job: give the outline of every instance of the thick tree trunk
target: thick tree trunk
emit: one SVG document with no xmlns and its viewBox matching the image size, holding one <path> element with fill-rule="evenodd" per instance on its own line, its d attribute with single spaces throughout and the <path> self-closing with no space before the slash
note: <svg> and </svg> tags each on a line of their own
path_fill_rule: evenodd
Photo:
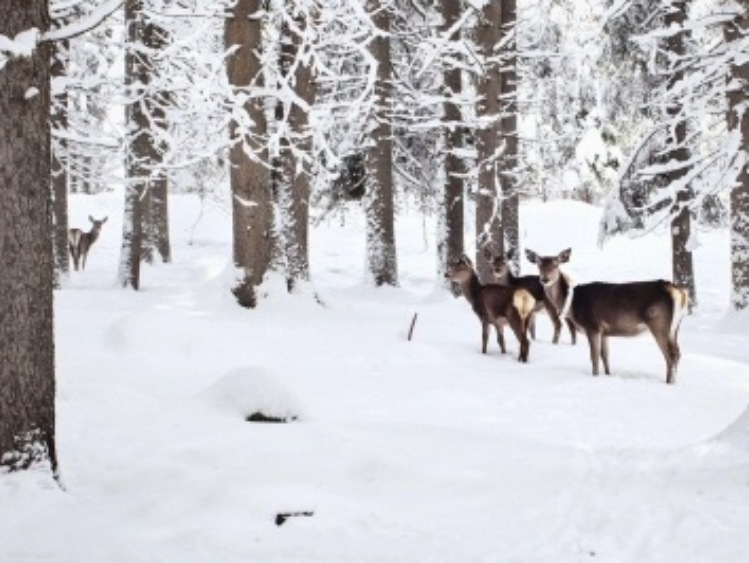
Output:
<svg viewBox="0 0 749 563">
<path fill-rule="evenodd" d="M 749 310 L 749 109 L 746 104 L 749 97 L 749 62 L 744 58 L 741 64 L 732 65 L 729 79 L 731 88 L 728 92 L 728 106 L 727 121 L 729 132 L 740 136 L 740 147 L 738 156 L 740 167 L 730 196 L 731 208 L 731 258 L 732 292 L 731 305 L 734 310 L 740 311 Z M 742 10 L 730 23 L 725 26 L 724 35 L 728 43 L 740 40 L 749 33 L 749 1 L 743 0 L 738 3 Z"/>
<path fill-rule="evenodd" d="M 280 139 L 278 196 L 282 219 L 287 283 L 291 292 L 297 284 L 310 281 L 308 239 L 310 182 L 309 160 L 311 156 L 312 141 L 308 126 L 308 118 L 307 109 L 295 103 L 289 104 L 278 100 L 276 116 L 280 125 L 286 127 L 287 133 Z M 288 21 L 284 21 L 281 33 L 280 68 L 281 74 L 293 87 L 296 95 L 306 103 L 308 107 L 312 104 L 315 96 L 311 65 L 302 63 L 300 48 L 302 40 L 299 34 L 290 29 Z M 307 23 L 303 15 L 295 20 L 301 34 Z M 289 81 L 289 74 L 295 61 L 299 61 L 295 66 L 294 76 Z"/>
<path fill-rule="evenodd" d="M 368 9 L 372 16 L 372 20 L 379 32 L 370 44 L 370 52 L 377 64 L 377 72 L 375 90 L 376 99 L 370 143 L 365 156 L 365 166 L 367 170 L 367 184 L 365 198 L 365 204 L 367 219 L 367 259 L 369 272 L 372 282 L 376 285 L 397 285 L 398 279 L 395 237 L 393 163 L 393 135 L 391 110 L 393 89 L 392 78 L 392 62 L 390 56 L 390 14 L 378 0 L 369 0 Z"/>
<path fill-rule="evenodd" d="M 50 171 L 51 167 L 50 104 L 50 49 L 48 44 L 37 45 L 30 57 L 19 56 L 6 59 L 0 71 L 0 181 L 4 190 L 0 202 L 0 320 L 0 460 L 0 465 L 16 469 L 25 469 L 33 464 L 50 462 L 53 472 L 58 471 L 55 444 L 55 368 L 53 322 L 53 256 L 50 214 Z M 0 0 L 0 36 L 14 38 L 20 33 L 34 28 L 43 31 L 48 28 L 48 6 L 45 0 L 26 1 Z"/>
<path fill-rule="evenodd" d="M 168 196 L 168 179 L 163 172 L 151 182 L 151 207 L 153 229 L 152 242 L 155 250 L 161 258 L 162 262 L 167 263 L 171 263 L 171 248 L 169 231 Z"/>
<path fill-rule="evenodd" d="M 70 264 L 68 250 L 68 200 L 67 143 L 64 136 L 67 132 L 68 116 L 68 96 L 63 80 L 66 74 L 66 63 L 68 52 L 68 41 L 63 40 L 51 43 L 51 69 L 52 91 L 51 126 L 53 134 L 51 172 L 52 208 L 52 232 L 54 259 L 54 288 L 60 288 L 69 277 Z"/>
<path fill-rule="evenodd" d="M 143 218 L 145 207 L 144 197 L 149 184 L 150 170 L 147 166 L 149 151 L 148 131 L 149 123 L 143 98 L 144 94 L 143 86 L 148 83 L 148 70 L 144 64 L 144 60 L 134 47 L 140 43 L 142 34 L 143 0 L 125 0 L 125 24 L 127 28 L 127 41 L 129 45 L 125 54 L 125 83 L 129 100 L 126 106 L 125 189 L 125 200 L 122 244 L 119 276 L 121 285 L 138 290 L 140 285 L 140 266 L 145 244 Z"/>
<path fill-rule="evenodd" d="M 485 247 L 496 253 L 504 253 L 504 245 L 501 221 L 501 193 L 499 151 L 502 145 L 500 111 L 501 80 L 500 71 L 495 49 L 502 37 L 502 12 L 500 0 L 491 0 L 483 6 L 476 29 L 477 44 L 483 55 L 484 67 L 477 84 L 477 94 L 479 98 L 477 109 L 477 117 L 483 123 L 476 134 L 476 143 L 478 167 L 478 184 L 476 198 L 476 265 L 479 278 L 485 283 L 492 279 L 490 267 L 482 252 Z"/>
<path fill-rule="evenodd" d="M 677 192 L 673 210 L 675 215 L 671 223 L 672 261 L 673 281 L 687 288 L 690 299 L 690 307 L 696 306 L 696 293 L 692 254 L 689 245 L 691 234 L 691 213 L 689 209 L 689 202 L 692 198 L 692 191 L 687 185 Z M 687 145 L 687 122 L 681 119 L 676 125 L 672 139 L 673 149 L 669 151 L 670 160 L 674 163 L 686 163 L 690 158 L 690 151 Z M 686 2 L 676 0 L 664 21 L 666 28 L 675 27 L 681 28 L 686 20 Z M 668 39 L 668 49 L 676 64 L 680 67 L 680 61 L 686 53 L 686 33 L 675 33 Z M 671 171 L 668 175 L 669 182 L 676 182 L 688 173 L 687 167 Z M 681 82 L 684 78 L 684 71 L 678 70 L 669 77 L 669 86 Z M 667 110 L 670 119 L 678 119 L 681 108 L 673 104 Z"/>
<path fill-rule="evenodd" d="M 271 177 L 267 165 L 269 161 L 266 141 L 268 128 L 262 99 L 253 96 L 253 88 L 261 79 L 262 66 L 259 54 L 262 47 L 262 18 L 250 17 L 261 11 L 265 2 L 261 0 L 238 0 L 225 24 L 225 43 L 227 48 L 237 47 L 227 59 L 227 72 L 229 81 L 234 89 L 235 99 L 244 100 L 240 107 L 235 108 L 235 116 L 230 125 L 230 133 L 232 144 L 230 152 L 231 172 L 231 186 L 233 197 L 233 245 L 234 263 L 239 276 L 232 290 L 239 304 L 244 307 L 255 307 L 258 300 L 258 290 L 270 266 L 273 247 L 273 207 Z M 248 121 L 252 123 L 251 131 L 247 125 Z"/>
<path fill-rule="evenodd" d="M 502 134 L 503 150 L 500 162 L 500 178 L 502 187 L 501 224 L 503 239 L 503 247 L 505 251 L 514 250 L 511 260 L 513 271 L 518 272 L 520 252 L 519 244 L 519 210 L 518 177 L 519 148 L 517 126 L 517 84 L 516 21 L 517 13 L 516 0 L 503 0 L 501 8 L 502 26 L 502 34 L 507 38 L 502 49 L 502 66 L 500 75 L 501 105 L 502 118 L 500 124 Z"/>
<path fill-rule="evenodd" d="M 125 80 L 128 96 L 128 103 L 126 107 L 126 167 L 125 220 L 123 224 L 123 241 L 120 265 L 120 281 L 124 287 L 140 288 L 140 265 L 142 260 L 152 261 L 153 244 L 149 244 L 154 238 L 153 188 L 163 181 L 164 172 L 161 168 L 164 147 L 155 128 L 165 129 L 164 103 L 159 94 L 150 90 L 154 75 L 154 62 L 152 53 L 165 45 L 164 31 L 147 20 L 143 0 L 126 0 L 125 6 L 128 46 L 125 56 Z M 139 49 L 139 44 L 146 48 Z"/>
<path fill-rule="evenodd" d="M 444 189 L 443 193 L 441 225 L 438 244 L 438 279 L 444 280 L 445 286 L 452 289 L 453 284 L 444 276 L 448 265 L 459 259 L 464 254 L 464 185 L 465 165 L 459 153 L 462 147 L 463 139 L 462 117 L 459 102 L 462 91 L 462 73 L 460 67 L 452 66 L 444 69 L 444 81 L 443 128 L 445 157 L 444 164 Z M 443 23 L 441 31 L 445 35 L 458 21 L 462 12 L 462 3 L 452 0 L 442 0 L 442 9 Z M 457 36 L 449 39 L 454 40 L 459 39 L 459 30 Z"/>
<path fill-rule="evenodd" d="M 168 182 L 165 170 L 160 166 L 163 162 L 163 156 L 167 148 L 162 139 L 167 136 L 166 109 L 169 104 L 169 93 L 162 91 L 147 91 L 145 100 L 147 104 L 151 127 L 158 130 L 148 136 L 152 145 L 151 155 L 152 159 L 149 189 L 148 212 L 146 225 L 148 254 L 152 263 L 155 259 L 155 254 L 159 255 L 165 264 L 171 261 L 168 213 Z M 142 36 L 143 45 L 152 52 L 163 50 L 168 44 L 166 31 L 149 19 L 144 22 Z M 154 60 L 147 58 L 144 62 L 148 69 L 150 82 L 155 71 Z"/>
</svg>

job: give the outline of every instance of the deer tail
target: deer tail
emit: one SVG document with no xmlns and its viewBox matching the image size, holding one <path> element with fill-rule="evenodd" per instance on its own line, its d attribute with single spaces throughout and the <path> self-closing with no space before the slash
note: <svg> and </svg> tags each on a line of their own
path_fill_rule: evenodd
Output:
<svg viewBox="0 0 749 563">
<path fill-rule="evenodd" d="M 673 312 L 669 334 L 670 338 L 674 340 L 682 320 L 688 311 L 689 307 L 689 298 L 687 290 L 684 288 L 668 282 L 667 289 L 673 302 Z"/>
<path fill-rule="evenodd" d="M 535 300 L 531 294 L 525 289 L 517 289 L 513 295 L 513 304 L 524 324 L 526 324 L 535 306 Z"/>
</svg>

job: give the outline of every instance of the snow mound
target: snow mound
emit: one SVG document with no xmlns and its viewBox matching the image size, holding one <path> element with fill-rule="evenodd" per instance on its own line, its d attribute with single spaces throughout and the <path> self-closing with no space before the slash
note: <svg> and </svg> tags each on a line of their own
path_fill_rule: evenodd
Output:
<svg viewBox="0 0 749 563">
<path fill-rule="evenodd" d="M 749 452 L 749 409 L 747 409 L 731 424 L 716 437 L 717 442 L 726 444 L 744 452 Z"/>
<path fill-rule="evenodd" d="M 208 401 L 219 409 L 253 422 L 286 422 L 299 419 L 302 413 L 301 403 L 294 394 L 287 389 L 276 376 L 258 368 L 248 367 L 241 367 L 228 372 L 216 381 L 207 391 Z"/>
</svg>

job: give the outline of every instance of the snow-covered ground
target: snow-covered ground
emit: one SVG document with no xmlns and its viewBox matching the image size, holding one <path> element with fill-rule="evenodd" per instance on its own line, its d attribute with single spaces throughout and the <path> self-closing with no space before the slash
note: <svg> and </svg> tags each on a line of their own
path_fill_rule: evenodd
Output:
<svg viewBox="0 0 749 563">
<path fill-rule="evenodd" d="M 749 350 L 746 327 L 724 318 L 729 296 L 727 234 L 704 232 L 696 256 L 700 309 L 682 325 L 682 366 L 675 386 L 665 385 L 665 364 L 651 336 L 612 340 L 612 376 L 591 377 L 586 339 L 572 347 L 566 330 L 559 346 L 550 343 L 550 321 L 541 316 L 527 366 L 516 361 L 517 343 L 508 333 L 510 353 L 503 357 L 492 338 L 488 356 L 480 354 L 480 326 L 464 300 L 450 296 L 435 279 L 434 226 L 406 212 L 398 220 L 400 289 L 365 287 L 363 219 L 353 208 L 346 218 L 324 221 L 310 233 L 314 289 L 292 297 L 276 290 L 256 311 L 238 309 L 228 291 L 231 231 L 228 212 L 219 205 L 207 205 L 202 214 L 196 197 L 171 198 L 174 264 L 144 268 L 141 292 L 124 291 L 115 284 L 121 232 L 121 193 L 71 198 L 71 226 L 88 225 L 87 215 L 110 215 L 85 272 L 73 273 L 68 287 L 56 294 L 58 445 L 64 491 L 36 471 L 0 476 L 0 561 L 5 562 L 466 562 L 744 562 L 749 551 L 749 418 L 739 419 L 749 403 Z M 599 210 L 571 202 L 524 204 L 521 215 L 523 244 L 544 255 L 573 247 L 568 272 L 578 280 L 628 280 L 670 276 L 669 239 L 658 233 L 644 240 L 614 239 L 601 250 L 595 245 Z M 287 424 L 249 423 L 244 417 L 257 410 L 298 420 Z M 419 314 L 412 342 L 405 338 L 414 312 Z M 314 513 L 292 517 L 278 527 L 277 513 Z"/>
</svg>

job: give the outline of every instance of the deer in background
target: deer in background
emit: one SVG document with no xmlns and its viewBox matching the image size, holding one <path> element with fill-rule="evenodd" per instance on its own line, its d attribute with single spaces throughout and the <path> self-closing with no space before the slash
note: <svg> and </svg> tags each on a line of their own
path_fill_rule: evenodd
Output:
<svg viewBox="0 0 749 563">
<path fill-rule="evenodd" d="M 631 337 L 649 330 L 655 339 L 666 361 L 667 366 L 666 379 L 667 384 L 674 384 L 680 358 L 678 335 L 680 324 L 688 309 L 688 295 L 685 289 L 665 280 L 642 281 L 625 283 L 611 283 L 597 282 L 575 285 L 568 276 L 560 271 L 560 265 L 569 261 L 572 249 L 566 249 L 557 255 L 541 257 L 531 250 L 526 250 L 527 259 L 538 266 L 540 279 L 547 296 L 557 309 L 562 317 L 569 318 L 586 334 L 589 342 L 593 375 L 599 375 L 599 357 L 603 362 L 605 373 L 610 376 L 608 337 L 613 336 Z"/>
<path fill-rule="evenodd" d="M 486 355 L 488 337 L 491 324 L 496 328 L 499 347 L 504 355 L 506 351 L 503 329 L 505 324 L 509 324 L 520 344 L 519 361 L 527 363 L 530 343 L 527 335 L 529 320 L 536 302 L 529 292 L 519 287 L 502 286 L 497 284 L 482 285 L 470 259 L 465 255 L 448 266 L 445 276 L 460 285 L 462 293 L 470 303 L 482 326 L 482 353 Z"/>
<path fill-rule="evenodd" d="M 100 234 L 103 224 L 106 222 L 108 217 L 98 220 L 89 215 L 89 219 L 93 225 L 90 231 L 86 232 L 76 228 L 71 228 L 68 233 L 69 251 L 74 264 L 74 268 L 77 272 L 80 264 L 81 269 L 85 269 L 85 265 L 88 253 L 91 247 L 98 238 Z"/>
<path fill-rule="evenodd" d="M 536 302 L 533 313 L 529 322 L 529 331 L 532 339 L 536 340 L 535 327 L 535 321 L 536 313 L 542 310 L 546 311 L 553 325 L 554 330 L 552 343 L 558 344 L 562 327 L 562 321 L 556 308 L 547 295 L 538 275 L 529 275 L 516 277 L 510 270 L 510 262 L 515 256 L 514 250 L 510 250 L 504 255 L 494 256 L 488 249 L 484 249 L 484 254 L 491 267 L 495 280 L 501 285 L 517 286 L 523 288 L 531 294 Z M 576 344 L 576 328 L 574 323 L 569 317 L 566 321 L 570 332 L 572 345 Z"/>
</svg>

